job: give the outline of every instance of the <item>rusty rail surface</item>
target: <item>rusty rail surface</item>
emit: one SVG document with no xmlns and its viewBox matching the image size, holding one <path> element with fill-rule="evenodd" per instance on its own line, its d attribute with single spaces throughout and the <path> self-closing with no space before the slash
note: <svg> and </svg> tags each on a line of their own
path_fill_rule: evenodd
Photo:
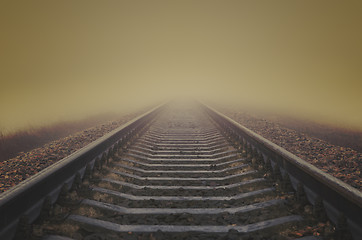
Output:
<svg viewBox="0 0 362 240">
<path fill-rule="evenodd" d="M 254 161 L 260 161 L 265 165 L 270 165 L 272 173 L 280 172 L 281 181 L 289 180 L 297 193 L 303 192 L 312 205 L 321 205 L 332 222 L 339 226 L 341 222 L 346 221 L 354 239 L 358 239 L 362 234 L 362 193 L 356 189 L 329 175 L 303 160 L 206 105 L 200 104 L 200 110 L 205 111 L 221 130 L 236 149 L 247 155 L 245 160 L 250 159 L 251 165 Z M 132 140 L 142 134 L 165 107 L 163 104 L 129 122 L 78 151 L 63 159 L 0 195 L 0 239 L 12 239 L 15 233 L 17 225 L 22 217 L 26 216 L 29 223 L 33 222 L 40 214 L 44 204 L 55 204 L 63 188 L 72 185 L 86 176 L 88 171 L 103 164 L 121 148 L 129 145 Z M 203 167 L 210 157 L 222 162 L 211 166 L 215 168 L 224 166 L 240 160 L 222 160 L 227 156 L 237 154 L 232 151 L 223 153 L 213 152 L 218 149 L 209 148 L 209 155 L 205 154 L 204 159 L 198 155 L 190 155 L 186 157 L 167 149 L 159 150 L 160 159 L 153 160 L 161 162 L 157 164 L 146 162 L 150 160 L 146 157 L 154 154 L 153 148 L 147 148 L 151 144 L 160 148 L 156 140 L 161 137 L 155 130 L 153 134 L 146 136 L 139 140 L 141 146 L 136 146 L 128 152 L 128 156 L 139 160 L 123 158 L 121 160 L 147 167 L 159 165 L 165 167 L 162 161 L 173 161 L 166 159 L 177 157 L 178 164 L 172 163 L 168 165 L 170 168 L 180 166 L 184 168 L 195 166 Z M 209 137 L 206 132 L 202 143 L 190 141 L 188 134 L 177 133 L 178 139 L 164 140 L 162 144 L 172 146 L 184 146 L 186 153 L 189 144 L 198 145 L 197 151 L 202 152 L 205 145 L 212 145 L 214 141 L 219 141 L 219 136 Z M 152 177 L 142 177 L 124 172 L 113 172 L 145 182 L 152 180 Z M 143 187 L 172 189 L 172 186 L 140 186 L 130 183 L 120 183 L 130 187 L 143 189 Z M 121 167 L 136 171 L 153 172 L 146 169 L 119 164 Z M 197 177 L 184 178 L 172 176 L 168 177 L 185 181 L 194 181 Z M 147 196 L 126 196 L 141 201 L 147 200 Z M 209 200 L 214 198 L 225 200 L 229 197 L 221 196 L 215 197 L 199 197 Z M 89 221 L 79 216 L 72 216 L 73 221 Z M 172 230 L 183 231 L 194 228 L 183 226 Z M 215 231 L 227 231 L 230 227 L 211 228 Z M 190 189 L 206 189 L 211 188 L 203 186 L 197 187 L 190 185 Z M 155 209 L 140 209 L 136 210 L 143 214 Z M 222 180 L 228 176 L 204 178 Z M 85 203 L 95 205 L 99 203 L 86 199 Z M 156 228 L 162 226 L 165 231 L 169 231 L 168 227 L 163 225 L 157 225 Z M 181 200 L 176 197 L 169 196 L 170 200 Z M 174 209 L 160 210 L 174 213 Z M 156 227 L 149 227 L 148 231 L 153 231 Z M 158 170 L 162 172 L 174 172 L 166 170 Z M 214 170 L 219 173 L 225 170 Z M 215 212 L 225 211 L 214 209 Z M 158 176 L 153 179 L 163 179 Z M 131 211 L 122 209 L 123 212 Z M 200 209 L 201 214 L 205 211 Z M 225 188 L 224 186 L 214 188 Z M 154 173 L 159 172 L 153 169 Z M 102 179 L 111 182 L 112 180 Z M 195 162 L 190 164 L 190 160 Z M 229 186 L 240 184 L 236 183 Z"/>
<path fill-rule="evenodd" d="M 295 190 L 302 187 L 307 197 L 309 202 L 313 205 L 322 200 L 323 205 L 330 220 L 337 225 L 341 221 L 347 220 L 351 232 L 355 239 L 359 239 L 362 235 L 362 192 L 356 189 L 336 178 L 322 171 L 316 167 L 252 131 L 209 106 L 203 104 L 202 106 L 211 117 L 237 141 L 245 145 L 248 150 L 253 154 L 263 158 L 264 162 L 270 161 L 274 171 L 277 167 L 285 178 L 288 175 Z"/>
<path fill-rule="evenodd" d="M 62 187 L 66 184 L 70 187 L 76 178 L 83 178 L 87 167 L 92 168 L 98 160 L 102 165 L 102 161 L 106 161 L 108 155 L 114 154 L 115 148 L 124 144 L 154 118 L 164 105 L 163 104 L 136 118 L 123 125 L 72 154 L 36 174 L 5 192 L 0 194 L 0 239 L 10 239 L 14 236 L 17 225 L 21 216 L 26 215 L 29 222 L 33 222 L 39 215 L 42 207 L 46 198 L 50 199 L 52 205 L 57 199 Z"/>
</svg>

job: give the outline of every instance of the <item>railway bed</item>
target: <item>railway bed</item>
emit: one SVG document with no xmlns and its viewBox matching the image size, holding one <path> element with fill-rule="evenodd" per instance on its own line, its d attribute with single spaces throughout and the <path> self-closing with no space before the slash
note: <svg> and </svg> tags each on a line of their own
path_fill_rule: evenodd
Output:
<svg viewBox="0 0 362 240">
<path fill-rule="evenodd" d="M 326 174 L 288 152 L 231 120 L 211 108 L 201 104 L 169 103 L 156 108 L 128 123 L 4 193 L 0 195 L 0 239 L 45 239 L 49 240 L 84 239 L 309 239 L 357 239 L 362 235 L 361 192 Z"/>
</svg>

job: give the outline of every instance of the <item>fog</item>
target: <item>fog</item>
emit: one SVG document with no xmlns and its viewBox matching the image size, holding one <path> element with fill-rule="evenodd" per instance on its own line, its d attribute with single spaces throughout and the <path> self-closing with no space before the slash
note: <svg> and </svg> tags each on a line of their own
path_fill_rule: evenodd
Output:
<svg viewBox="0 0 362 240">
<path fill-rule="evenodd" d="M 209 102 L 233 106 L 268 110 L 362 130 L 362 27 L 362 1 L 214 1 L 210 0 L 154 1 L 111 1 L 105 0 L 63 1 L 27 1 L 1 0 L 0 8 L 0 129 L 19 129 L 30 125 L 35 126 L 63 120 L 75 119 L 107 112 L 129 112 L 159 103 L 171 97 L 179 96 L 196 97 Z"/>
</svg>

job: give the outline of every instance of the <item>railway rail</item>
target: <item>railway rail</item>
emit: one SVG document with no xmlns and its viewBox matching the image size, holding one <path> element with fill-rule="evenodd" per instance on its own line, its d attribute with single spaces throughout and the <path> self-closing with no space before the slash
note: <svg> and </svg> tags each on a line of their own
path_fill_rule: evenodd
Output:
<svg viewBox="0 0 362 240">
<path fill-rule="evenodd" d="M 325 231 L 305 232 L 303 239 L 358 239 L 362 236 L 362 194 L 358 190 L 323 172 L 209 107 L 202 104 L 190 105 L 170 103 L 158 107 L 133 120 L 0 195 L 0 239 L 208 239 L 297 239 L 299 231 L 322 225 Z M 328 219 L 336 225 L 327 229 L 323 223 Z"/>
</svg>

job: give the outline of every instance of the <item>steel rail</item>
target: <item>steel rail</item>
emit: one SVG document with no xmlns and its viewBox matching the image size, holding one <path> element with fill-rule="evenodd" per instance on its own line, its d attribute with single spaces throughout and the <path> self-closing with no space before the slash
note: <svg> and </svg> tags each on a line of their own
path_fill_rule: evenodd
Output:
<svg viewBox="0 0 362 240">
<path fill-rule="evenodd" d="M 138 117 L 88 145 L 80 150 L 61 160 L 0 195 L 0 239 L 10 239 L 14 236 L 16 228 L 20 218 L 25 215 L 29 218 L 29 222 L 33 222 L 39 215 L 46 198 L 51 200 L 51 204 L 55 203 L 64 184 L 71 186 L 77 175 L 82 178 L 85 174 L 87 168 L 93 168 L 95 162 L 101 159 L 107 159 L 118 148 L 125 145 L 156 117 L 163 108 L 163 104 Z M 294 188 L 299 191 L 301 184 L 310 203 L 314 205 L 318 199 L 322 199 L 323 205 L 330 220 L 338 226 L 338 219 L 344 216 L 355 239 L 362 236 L 362 193 L 356 189 L 317 168 L 250 130 L 205 104 L 201 104 L 201 108 L 207 113 L 234 142 L 242 143 L 247 148 L 247 153 L 253 157 L 262 156 L 265 163 L 270 161 L 273 168 L 281 171 L 284 175 L 289 177 Z M 205 188 L 200 186 L 193 186 L 192 188 Z"/>
<path fill-rule="evenodd" d="M 0 194 L 0 239 L 10 239 L 14 236 L 19 219 L 23 216 L 27 216 L 31 224 L 39 215 L 44 202 L 45 198 L 51 199 L 52 205 L 57 199 L 60 191 L 64 184 L 71 186 L 77 174 L 83 177 L 87 166 L 93 168 L 95 161 L 100 159 L 104 156 L 104 160 L 118 147 L 124 144 L 139 131 L 142 127 L 146 125 L 164 108 L 165 104 L 162 104 L 121 126 L 86 146 L 43 170 L 27 179 L 5 192 Z"/>
<path fill-rule="evenodd" d="M 329 219 L 338 226 L 339 219 L 346 218 L 352 236 L 357 239 L 362 236 L 362 192 L 357 189 L 322 171 L 316 167 L 268 140 L 245 127 L 228 117 L 209 106 L 201 102 L 201 108 L 207 112 L 208 114 L 228 135 L 233 137 L 235 141 L 245 143 L 249 149 L 249 153 L 253 154 L 257 153 L 258 155 L 263 157 L 264 162 L 270 161 L 273 169 L 278 168 L 284 174 L 288 174 L 292 183 L 294 189 L 297 190 L 297 186 L 302 184 L 304 190 L 309 202 L 314 205 L 317 199 L 322 199 L 324 208 Z"/>
</svg>

